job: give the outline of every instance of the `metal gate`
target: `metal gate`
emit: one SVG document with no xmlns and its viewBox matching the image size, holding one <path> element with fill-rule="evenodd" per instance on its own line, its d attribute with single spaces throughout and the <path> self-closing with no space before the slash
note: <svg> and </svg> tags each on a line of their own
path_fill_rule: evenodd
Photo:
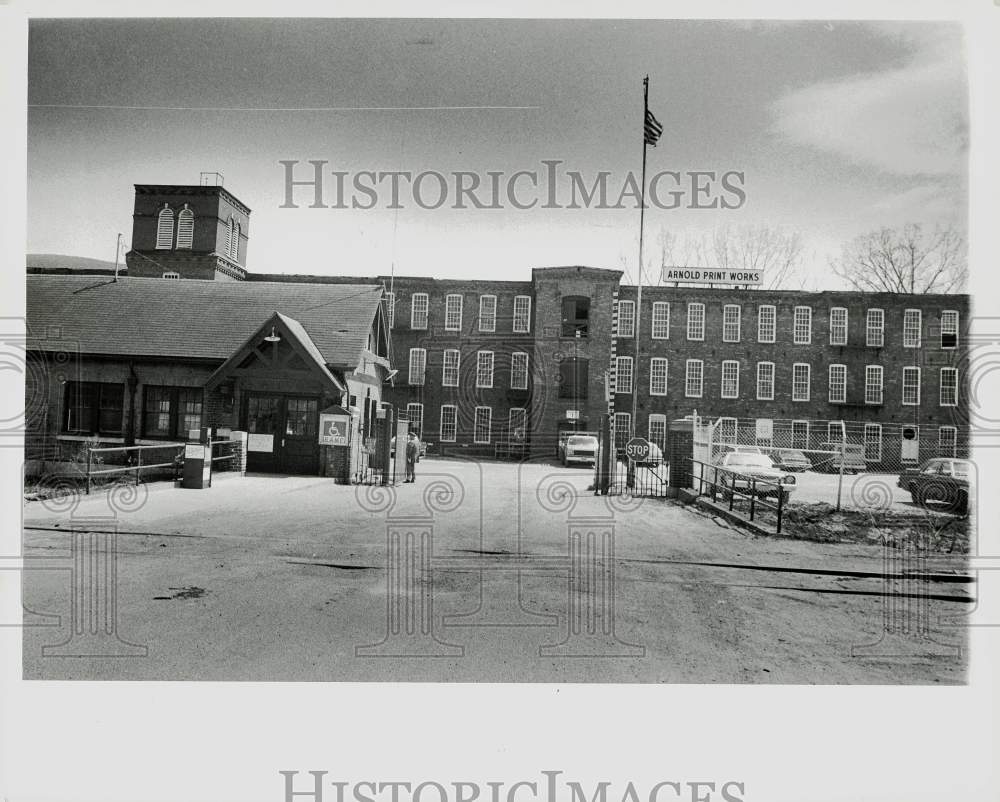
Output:
<svg viewBox="0 0 1000 802">
<path fill-rule="evenodd" d="M 642 437 L 634 437 L 629 416 L 619 413 L 613 421 L 609 416 L 603 416 L 599 438 L 600 442 L 595 469 L 595 493 L 605 494 L 662 497 L 667 495 L 669 468 L 663 448 Z"/>
</svg>

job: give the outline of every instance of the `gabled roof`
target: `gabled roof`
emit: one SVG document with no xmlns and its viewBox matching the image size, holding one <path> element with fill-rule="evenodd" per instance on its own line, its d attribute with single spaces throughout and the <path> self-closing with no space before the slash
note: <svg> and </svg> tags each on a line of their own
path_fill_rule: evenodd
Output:
<svg viewBox="0 0 1000 802">
<path fill-rule="evenodd" d="M 206 389 L 210 389 L 226 378 L 234 367 L 238 365 L 259 346 L 262 338 L 271 333 L 288 338 L 293 349 L 301 355 L 307 365 L 333 394 L 344 393 L 347 388 L 327 367 L 321 354 L 309 335 L 299 322 L 280 313 L 276 312 L 262 323 L 254 332 L 212 375 L 206 383 Z"/>
<path fill-rule="evenodd" d="M 122 277 L 116 282 L 97 276 L 27 275 L 26 307 L 30 349 L 63 350 L 68 339 L 84 354 L 186 358 L 228 359 L 276 311 L 298 323 L 318 350 L 324 363 L 339 369 L 353 369 L 358 365 L 380 306 L 382 286 L 359 284 L 321 285 Z M 50 327 L 62 328 L 59 343 L 46 334 Z"/>
</svg>

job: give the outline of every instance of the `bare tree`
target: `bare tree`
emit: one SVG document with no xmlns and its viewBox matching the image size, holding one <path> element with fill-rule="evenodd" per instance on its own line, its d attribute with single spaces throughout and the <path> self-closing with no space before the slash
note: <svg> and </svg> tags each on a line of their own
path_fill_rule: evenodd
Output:
<svg viewBox="0 0 1000 802">
<path fill-rule="evenodd" d="M 864 291 L 919 294 L 960 292 L 965 289 L 968 271 L 966 244 L 962 235 L 952 226 L 937 227 L 928 236 L 920 224 L 908 224 L 900 230 L 885 228 L 860 236 L 843 246 L 841 255 L 831 263 L 832 270 L 854 289 Z"/>
<path fill-rule="evenodd" d="M 713 234 L 711 244 L 711 252 L 718 267 L 726 269 L 762 271 L 764 280 L 762 287 L 766 289 L 787 289 L 797 280 L 802 281 L 797 275 L 802 260 L 803 244 L 800 234 L 764 225 L 736 227 L 726 226 L 717 228 Z"/>
<path fill-rule="evenodd" d="M 799 273 L 803 252 L 802 238 L 798 233 L 761 225 L 740 227 L 724 226 L 715 229 L 710 235 L 692 236 L 679 236 L 663 229 L 659 237 L 661 264 L 666 266 L 687 267 L 708 267 L 738 270 L 761 270 L 764 278 L 763 289 L 789 288 L 802 282 Z"/>
</svg>

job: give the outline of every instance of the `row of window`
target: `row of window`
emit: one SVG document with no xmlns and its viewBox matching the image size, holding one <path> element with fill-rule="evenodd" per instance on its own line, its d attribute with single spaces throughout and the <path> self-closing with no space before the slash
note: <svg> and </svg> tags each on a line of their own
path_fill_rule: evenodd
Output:
<svg viewBox="0 0 1000 802">
<path fill-rule="evenodd" d="M 156 249 L 168 250 L 173 249 L 184 250 L 193 248 L 193 239 L 195 219 L 193 212 L 186 203 L 176 216 L 176 226 L 174 211 L 165 203 L 157 218 Z M 225 245 L 225 256 L 238 261 L 241 224 L 231 215 L 229 219 Z"/>
<path fill-rule="evenodd" d="M 491 351 L 478 351 L 476 355 L 475 372 L 475 387 L 480 388 L 494 388 L 495 353 Z M 427 351 L 423 348 L 410 348 L 409 356 L 408 384 L 412 386 L 423 386 L 426 382 Z M 458 387 L 461 358 L 459 349 L 445 349 L 443 353 L 441 383 L 445 387 Z M 524 390 L 528 389 L 528 353 L 516 352 L 510 355 L 510 388 Z"/>
<path fill-rule="evenodd" d="M 473 412 L 472 429 L 474 444 L 490 444 L 493 439 L 493 408 L 486 406 L 476 406 Z M 438 436 L 440 442 L 449 443 L 456 442 L 458 433 L 458 405 L 446 404 L 440 407 L 440 414 Z M 524 439 L 527 422 L 526 408 L 511 408 L 508 415 L 506 439 Z M 421 437 L 425 437 L 424 422 L 424 404 L 412 402 L 407 404 L 406 413 L 411 429 Z"/>
<path fill-rule="evenodd" d="M 793 311 L 792 327 L 793 343 L 807 345 L 812 343 L 813 309 L 807 306 L 796 306 Z M 705 303 L 689 302 L 686 309 L 686 333 L 688 341 L 704 341 L 706 336 Z M 723 322 L 721 336 L 723 342 L 739 343 L 742 336 L 742 307 L 737 304 L 723 305 Z M 921 309 L 905 309 L 903 318 L 902 341 L 904 348 L 921 348 L 922 314 Z M 757 343 L 776 343 L 777 310 L 775 305 L 760 305 L 757 316 Z M 882 348 L 885 343 L 885 311 L 879 308 L 871 308 L 866 313 L 866 346 Z M 848 308 L 834 307 L 829 310 L 829 345 L 848 345 Z M 940 347 L 946 349 L 958 348 L 959 313 L 953 309 L 941 312 L 940 331 Z M 670 327 L 670 302 L 653 302 L 650 332 L 652 339 L 669 339 Z M 636 325 L 635 301 L 618 301 L 618 337 L 628 338 L 635 337 Z"/>
<path fill-rule="evenodd" d="M 871 405 L 884 404 L 884 368 L 880 365 L 867 365 L 865 369 L 864 392 L 864 403 Z M 846 365 L 834 364 L 828 366 L 828 402 L 833 403 L 848 403 L 848 378 Z M 720 398 L 735 399 L 740 398 L 740 381 L 741 363 L 737 360 L 724 360 L 721 364 Z M 811 400 L 811 365 L 807 363 L 794 363 L 792 367 L 791 401 L 807 402 Z M 908 406 L 920 405 L 921 368 L 913 366 L 902 367 L 901 404 Z M 702 398 L 704 393 L 704 360 L 690 359 L 685 362 L 684 395 L 690 398 Z M 958 406 L 958 368 L 944 367 L 939 370 L 939 406 Z M 774 400 L 775 388 L 775 363 L 768 361 L 757 362 L 756 375 L 756 400 Z M 665 397 L 668 393 L 668 358 L 650 358 L 649 371 L 649 395 Z M 630 395 L 634 387 L 633 357 L 620 355 L 616 360 L 615 392 Z"/>
<path fill-rule="evenodd" d="M 793 420 L 789 432 L 784 432 L 785 436 L 778 441 L 774 436 L 756 438 L 755 445 L 762 447 L 781 447 L 807 451 L 817 444 L 810 439 L 816 437 L 809 420 Z M 883 457 L 883 426 L 877 423 L 864 423 L 862 433 L 862 442 L 864 449 L 864 458 L 868 461 L 879 462 Z M 937 456 L 957 457 L 957 426 L 938 426 Z M 661 414 L 650 414 L 648 418 L 648 439 L 665 451 L 667 417 Z M 725 417 L 719 419 L 715 440 L 720 445 L 728 444 L 735 445 L 739 442 L 737 435 L 738 419 Z M 617 442 L 625 442 L 633 435 L 631 413 L 618 411 L 614 416 L 614 434 Z M 824 445 L 841 442 L 844 438 L 845 426 L 844 421 L 829 421 L 826 425 Z M 914 438 L 919 437 L 919 427 L 912 426 Z"/>
<path fill-rule="evenodd" d="M 478 324 L 478 332 L 491 333 L 496 332 L 497 320 L 497 296 L 492 294 L 479 295 Z M 512 333 L 531 333 L 531 296 L 519 295 L 514 297 L 514 306 L 512 322 Z M 464 296 L 460 294 L 448 294 L 445 298 L 445 330 L 457 332 L 462 331 Z M 429 305 L 429 295 L 425 293 L 415 293 L 411 296 L 410 317 L 410 328 L 416 330 L 424 330 L 428 329 Z M 389 327 L 395 327 L 395 292 L 386 292 Z"/>
<path fill-rule="evenodd" d="M 84 382 L 67 382 L 63 429 L 66 433 L 109 436 L 121 436 L 123 432 L 124 386 L 120 383 Z M 201 428 L 203 392 L 201 388 L 146 386 L 143 390 L 142 436 L 156 438 L 186 439 L 189 432 Z"/>
</svg>

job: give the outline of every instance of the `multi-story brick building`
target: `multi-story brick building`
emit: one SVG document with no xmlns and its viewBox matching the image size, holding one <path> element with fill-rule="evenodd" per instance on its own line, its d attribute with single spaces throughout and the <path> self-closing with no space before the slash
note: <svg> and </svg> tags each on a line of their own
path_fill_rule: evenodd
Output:
<svg viewBox="0 0 1000 802">
<path fill-rule="evenodd" d="M 695 413 L 719 422 L 721 439 L 815 450 L 844 436 L 862 446 L 872 467 L 896 467 L 902 461 L 968 449 L 968 399 L 959 362 L 969 323 L 969 298 L 964 295 L 909 295 L 848 292 L 804 292 L 668 286 L 643 287 L 641 310 L 636 309 L 637 287 L 622 284 L 622 271 L 579 266 L 534 268 L 529 281 L 378 276 L 363 282 L 351 277 L 251 273 L 245 266 L 249 209 L 223 187 L 136 185 L 133 248 L 128 257 L 128 276 L 255 282 L 260 289 L 249 294 L 219 285 L 210 295 L 220 305 L 273 296 L 295 314 L 308 309 L 309 333 L 318 338 L 340 328 L 336 309 L 302 301 L 304 288 L 290 296 L 280 286 L 366 284 L 384 287 L 383 315 L 387 322 L 394 378 L 386 365 L 362 402 L 350 391 L 344 403 L 362 405 L 366 432 L 376 403 L 392 402 L 436 452 L 475 456 L 552 455 L 560 430 L 597 430 L 602 416 L 611 412 L 617 437 L 642 434 L 665 449 L 669 421 Z M 371 329 L 378 343 L 380 321 L 367 313 L 353 337 Z M 365 359 L 335 366 L 355 378 L 363 374 Z M 193 351 L 212 328 L 190 330 Z M 243 425 L 247 416 L 236 414 L 233 425 Z M 117 325 L 109 309 L 108 332 Z M 380 357 L 381 344 L 367 350 Z"/>
<path fill-rule="evenodd" d="M 421 422 L 423 437 L 485 453 L 525 430 L 531 453 L 550 453 L 555 435 L 563 428 L 596 429 L 600 415 L 611 408 L 619 438 L 634 431 L 664 447 L 668 421 L 694 413 L 721 421 L 720 436 L 733 439 L 758 420 L 770 421 L 769 445 L 815 449 L 844 435 L 865 447 L 870 464 L 899 464 L 903 437 L 917 439 L 918 458 L 968 449 L 966 395 L 960 381 L 959 346 L 968 334 L 968 297 L 963 295 L 903 295 L 886 293 L 765 291 L 661 286 L 643 288 L 641 313 L 636 314 L 637 287 L 621 285 L 619 271 L 579 267 L 534 269 L 531 282 L 453 282 L 396 277 L 392 283 L 391 327 L 395 356 L 404 376 L 389 397 Z M 529 324 L 515 322 L 514 303 L 531 310 Z M 462 367 L 458 375 L 445 368 L 457 361 Z"/>
</svg>

